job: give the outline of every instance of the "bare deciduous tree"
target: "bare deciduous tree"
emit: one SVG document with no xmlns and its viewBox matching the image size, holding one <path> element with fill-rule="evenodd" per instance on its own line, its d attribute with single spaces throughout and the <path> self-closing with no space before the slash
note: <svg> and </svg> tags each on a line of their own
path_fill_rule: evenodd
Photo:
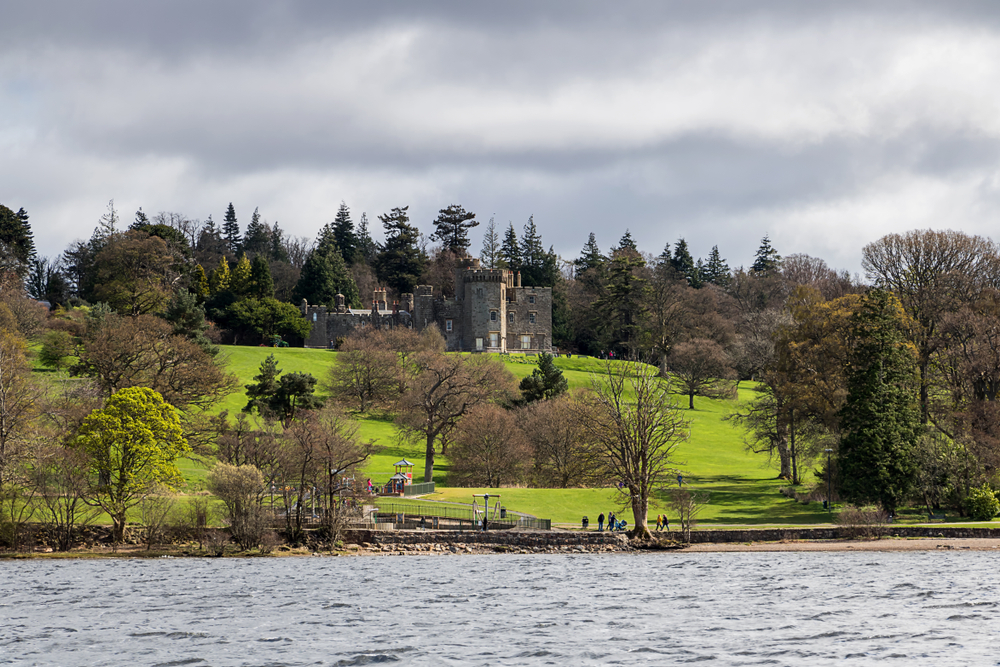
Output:
<svg viewBox="0 0 1000 667">
<path fill-rule="evenodd" d="M 225 505 L 225 520 L 229 524 L 231 538 L 244 550 L 249 550 L 259 545 L 266 529 L 266 519 L 262 505 L 264 494 L 264 477 L 255 466 L 249 464 L 236 466 L 219 462 L 210 473 L 208 479 L 210 489 Z"/>
<path fill-rule="evenodd" d="M 432 482 L 436 447 L 440 442 L 443 454 L 446 440 L 460 419 L 475 406 L 488 402 L 506 400 L 513 396 L 516 388 L 514 378 L 501 362 L 487 355 L 447 355 L 432 351 L 423 351 L 414 356 L 412 362 L 412 373 L 406 391 L 400 399 L 397 423 L 403 434 L 423 438 L 425 445 L 425 482 Z"/>
<path fill-rule="evenodd" d="M 582 400 L 579 395 L 575 397 L 565 395 L 551 400 L 538 402 L 524 408 L 522 412 L 523 429 L 534 450 L 534 472 L 535 484 L 545 487 L 571 488 L 600 482 L 606 478 L 585 429 L 578 419 L 576 401 Z"/>
<path fill-rule="evenodd" d="M 720 397 L 730 395 L 731 392 L 722 381 L 735 379 L 736 375 L 729 356 L 719 344 L 710 339 L 695 339 L 675 345 L 666 362 L 672 380 L 689 399 L 689 409 L 694 409 L 694 396 Z"/>
<path fill-rule="evenodd" d="M 598 452 L 602 464 L 620 485 L 623 503 L 630 504 L 636 524 L 632 535 L 647 539 L 650 535 L 647 523 L 649 499 L 655 490 L 663 487 L 668 477 L 676 472 L 676 446 L 688 437 L 688 425 L 671 399 L 667 382 L 657 377 L 656 368 L 640 363 L 607 363 L 604 374 L 594 379 L 593 393 L 577 414 Z"/>
<path fill-rule="evenodd" d="M 532 450 L 530 444 L 518 424 L 518 416 L 498 406 L 490 404 L 482 404 L 471 409 L 458 423 L 450 455 L 452 463 L 452 474 L 459 485 L 494 488 L 516 484 L 526 479 L 532 463 Z"/>
</svg>

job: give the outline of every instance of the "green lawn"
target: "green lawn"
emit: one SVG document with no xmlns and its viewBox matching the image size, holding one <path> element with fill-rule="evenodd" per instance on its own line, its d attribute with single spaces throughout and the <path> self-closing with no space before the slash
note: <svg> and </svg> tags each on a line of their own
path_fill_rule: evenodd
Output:
<svg viewBox="0 0 1000 667">
<path fill-rule="evenodd" d="M 722 420 L 736 406 L 735 402 L 696 397 L 694 410 L 682 409 L 683 416 L 691 423 L 691 438 L 678 447 L 678 466 L 690 488 L 706 492 L 708 502 L 698 517 L 703 524 L 802 524 L 827 522 L 829 517 L 818 503 L 803 505 L 780 495 L 777 489 L 785 484 L 775 479 L 776 470 L 763 456 L 747 454 L 744 450 L 741 433 Z M 511 509 L 524 512 L 562 524 L 577 525 L 585 514 L 594 523 L 598 514 L 618 508 L 613 489 L 533 489 L 492 489 L 502 495 L 505 505 Z M 328 350 L 222 346 L 229 370 L 241 377 L 241 385 L 251 382 L 261 362 L 273 352 L 282 371 L 310 372 L 320 380 L 319 394 L 326 394 L 324 383 L 330 367 L 335 363 L 336 353 Z M 415 464 L 414 477 L 422 482 L 424 457 L 422 443 L 401 442 L 390 419 L 380 415 L 359 417 L 359 436 L 374 440 L 384 448 L 363 470 L 363 475 L 381 484 L 393 473 L 393 464 L 404 457 Z M 557 358 L 556 365 L 563 370 L 571 388 L 590 386 L 592 374 L 602 371 L 604 362 L 592 358 L 575 356 Z M 440 490 L 428 499 L 470 503 L 473 493 L 483 493 L 486 489 L 447 488 L 448 457 L 437 455 L 434 478 Z M 504 357 L 505 366 L 519 379 L 531 374 L 536 362 L 535 357 L 514 354 Z M 239 410 L 246 402 L 245 394 L 242 390 L 225 399 L 220 409 Z M 189 483 L 196 486 L 204 475 L 204 468 L 193 464 L 184 471 Z M 656 513 L 667 511 L 665 494 L 658 494 L 650 513 L 654 522 Z M 740 400 L 751 400 L 755 393 L 745 385 L 740 390 Z M 686 398 L 678 396 L 678 405 L 687 406 Z M 621 515 L 631 522 L 631 512 L 626 510 Z"/>
</svg>

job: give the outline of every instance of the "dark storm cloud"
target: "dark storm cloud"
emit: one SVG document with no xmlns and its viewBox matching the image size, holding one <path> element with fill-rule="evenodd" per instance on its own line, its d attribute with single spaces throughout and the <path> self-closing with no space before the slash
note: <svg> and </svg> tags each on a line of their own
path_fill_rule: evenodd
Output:
<svg viewBox="0 0 1000 667">
<path fill-rule="evenodd" d="M 0 202 L 29 209 L 41 250 L 52 255 L 73 235 L 86 236 L 111 196 L 125 209 L 178 210 L 196 217 L 220 216 L 227 202 L 281 221 L 292 233 L 312 236 L 342 200 L 370 217 L 406 202 L 425 232 L 438 209 L 453 202 L 518 228 L 534 213 L 547 244 L 572 257 L 592 230 L 606 249 L 629 227 L 645 250 L 656 253 L 682 235 L 701 256 L 716 243 L 733 264 L 747 263 L 765 232 L 784 254 L 804 251 L 856 270 L 861 246 L 886 232 L 941 223 L 983 233 L 999 210 L 1000 8 L 996 3 L 733 2 L 414 3 L 250 2 L 7 2 L 0 25 L 0 148 L 10 157 L 0 169 Z"/>
</svg>

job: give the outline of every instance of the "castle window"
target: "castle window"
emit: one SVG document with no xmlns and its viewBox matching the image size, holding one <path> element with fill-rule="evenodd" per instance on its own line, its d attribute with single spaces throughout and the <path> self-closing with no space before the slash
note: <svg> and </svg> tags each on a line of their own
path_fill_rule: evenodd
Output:
<svg viewBox="0 0 1000 667">
<path fill-rule="evenodd" d="M 490 312 L 490 320 L 494 322 L 498 321 L 498 312 L 494 310 Z"/>
<path fill-rule="evenodd" d="M 531 349 L 531 335 L 522 335 L 521 338 L 521 349 Z"/>
<path fill-rule="evenodd" d="M 451 332 L 453 329 L 453 320 L 449 319 L 445 319 L 445 328 L 446 332 Z"/>
<path fill-rule="evenodd" d="M 530 304 L 534 304 L 535 302 L 535 296 L 533 295 L 529 295 L 529 302 Z"/>
<path fill-rule="evenodd" d="M 494 332 L 490 334 L 490 347 L 495 348 L 499 347 L 499 334 Z"/>
<path fill-rule="evenodd" d="M 484 339 L 482 338 L 477 338 L 475 339 L 476 345 L 476 349 L 477 351 L 481 351 L 485 348 L 483 347 Z"/>
<path fill-rule="evenodd" d="M 315 311 L 312 315 L 312 319 L 314 323 L 315 322 L 317 321 L 317 314 Z"/>
<path fill-rule="evenodd" d="M 532 325 L 536 323 L 536 313 L 532 312 L 533 313 L 529 313 L 529 321 Z"/>
<path fill-rule="evenodd" d="M 515 318 L 514 314 L 515 313 L 512 312 L 508 313 L 508 323 L 510 324 L 514 324 Z"/>
</svg>

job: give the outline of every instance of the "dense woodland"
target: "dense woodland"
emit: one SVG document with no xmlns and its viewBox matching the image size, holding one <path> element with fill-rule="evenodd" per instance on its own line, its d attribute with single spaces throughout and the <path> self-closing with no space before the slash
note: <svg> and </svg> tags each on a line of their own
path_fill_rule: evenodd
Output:
<svg viewBox="0 0 1000 667">
<path fill-rule="evenodd" d="M 255 211 L 244 229 L 231 203 L 219 223 L 166 212 L 122 221 L 112 202 L 87 241 L 75 241 L 57 258 L 36 255 L 27 211 L 0 206 L 0 484 L 6 525 L 20 525 L 28 508 L 24 494 L 51 499 L 45 484 L 57 484 L 59 503 L 47 513 L 63 526 L 70 500 L 103 509 L 123 531 L 127 513 L 177 480 L 172 461 L 192 449 L 220 459 L 215 489 L 226 501 L 232 525 L 250 525 L 247 544 L 261 539 L 245 509 L 260 506 L 261 485 L 325 489 L 332 509 L 336 483 L 322 473 L 363 463 L 373 445 L 361 442 L 344 411 L 386 413 L 404 436 L 426 441 L 426 476 L 431 479 L 436 452 L 449 454 L 454 483 L 555 485 L 620 483 L 632 497 L 651 493 L 650 483 L 615 463 L 609 404 L 647 392 L 659 420 L 649 433 L 671 433 L 657 448 L 668 453 L 683 429 L 655 388 L 643 386 L 642 373 L 615 399 L 613 372 L 603 389 L 569 395 L 546 358 L 520 387 L 487 355 L 445 355 L 433 331 L 424 336 L 377 332 L 344 340 L 335 373 L 324 379 L 262 365 L 244 414 L 210 417 L 207 409 L 237 386 L 216 358 L 218 343 L 269 344 L 300 341 L 310 327 L 293 303 L 331 304 L 338 292 L 360 308 L 378 284 L 395 296 L 424 283 L 451 297 L 453 271 L 473 250 L 468 232 L 480 222 L 459 204 L 443 208 L 425 237 L 401 206 L 379 216 L 385 241 L 373 241 L 365 213 L 356 224 L 346 203 L 313 239 L 290 237 Z M 734 405 L 730 419 L 751 450 L 775 458 L 781 476 L 796 486 L 830 478 L 844 502 L 879 505 L 891 513 L 908 503 L 934 511 L 946 507 L 987 519 L 996 513 L 1000 440 L 1000 248 L 989 239 L 951 231 L 921 230 L 887 236 L 862 248 L 863 281 L 805 254 L 780 255 L 765 235 L 751 267 L 729 268 L 718 247 L 696 261 L 682 237 L 653 255 L 638 248 L 628 232 L 605 252 L 590 233 L 577 257 L 566 261 L 545 247 L 533 217 L 520 230 L 486 221 L 479 256 L 484 266 L 520 271 L 523 284 L 554 288 L 553 341 L 562 353 L 629 359 L 651 364 L 691 409 L 696 396 L 737 397 L 741 380 L 754 382 L 759 399 Z M 118 497 L 106 497 L 115 462 L 99 461 L 141 413 L 161 430 L 144 434 L 147 443 L 169 443 L 151 449 L 144 484 L 120 469 Z M 27 371 L 29 341 L 43 364 L 87 380 L 55 389 L 38 384 Z M 302 503 L 286 497 L 288 532 L 300 531 Z M 326 407 L 314 396 L 316 381 L 326 383 L 335 398 Z M 453 394 L 432 396 L 443 385 Z"/>
</svg>

